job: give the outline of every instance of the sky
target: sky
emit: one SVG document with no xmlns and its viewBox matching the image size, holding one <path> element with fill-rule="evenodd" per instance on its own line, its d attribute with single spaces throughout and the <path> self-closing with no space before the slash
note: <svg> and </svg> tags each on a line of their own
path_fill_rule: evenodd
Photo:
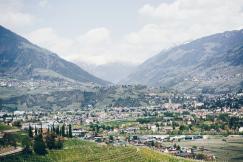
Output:
<svg viewBox="0 0 243 162">
<path fill-rule="evenodd" d="M 225 31 L 243 29 L 243 0 L 122 0 L 118 1 L 114 0 L 33 0 L 0 0 L 0 24 L 9 29 L 25 37 L 35 44 L 48 49 L 56 53 L 61 57 L 70 61 L 98 65 L 117 62 L 133 64 L 139 64 L 163 50 L 173 47 L 180 44 L 194 40 L 201 37 Z"/>
</svg>

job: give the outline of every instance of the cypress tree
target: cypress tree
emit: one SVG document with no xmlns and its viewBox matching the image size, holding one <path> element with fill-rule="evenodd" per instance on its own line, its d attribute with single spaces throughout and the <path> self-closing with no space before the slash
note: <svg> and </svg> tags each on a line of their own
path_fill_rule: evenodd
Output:
<svg viewBox="0 0 243 162">
<path fill-rule="evenodd" d="M 42 130 L 43 132 L 42 127 L 42 122 L 41 124 L 40 133 L 42 134 L 43 133 Z"/>
<path fill-rule="evenodd" d="M 55 133 L 56 132 L 55 127 L 53 122 L 52 129 L 52 131 Z"/>
<path fill-rule="evenodd" d="M 29 123 L 29 127 L 28 134 L 30 138 L 33 138 L 33 134 L 31 125 Z"/>
<path fill-rule="evenodd" d="M 24 148 L 24 150 L 23 150 L 25 154 L 31 153 L 32 152 L 31 147 L 31 139 L 29 137 L 25 136 L 24 136 L 21 141 L 22 145 Z"/>
<path fill-rule="evenodd" d="M 56 129 L 56 134 L 59 135 L 60 134 L 59 125 L 58 125 Z"/>
<path fill-rule="evenodd" d="M 36 129 L 36 124 L 35 127 L 35 136 L 37 136 L 38 132 L 37 127 Z"/>
<path fill-rule="evenodd" d="M 47 153 L 46 146 L 43 140 L 42 134 L 40 134 L 36 136 L 34 140 L 34 143 L 33 148 L 35 152 L 36 153 L 40 155 L 45 155 Z"/>
<path fill-rule="evenodd" d="M 63 136 L 64 138 L 65 134 L 65 124 L 63 124 L 61 130 L 61 136 Z"/>
<path fill-rule="evenodd" d="M 69 137 L 72 138 L 72 128 L 70 123 L 69 126 Z"/>
</svg>

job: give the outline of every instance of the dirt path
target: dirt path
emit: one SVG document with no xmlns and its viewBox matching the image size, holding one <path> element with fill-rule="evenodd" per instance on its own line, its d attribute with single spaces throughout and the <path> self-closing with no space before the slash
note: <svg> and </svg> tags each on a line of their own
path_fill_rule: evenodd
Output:
<svg viewBox="0 0 243 162">
<path fill-rule="evenodd" d="M 16 147 L 16 149 L 6 152 L 5 152 L 1 154 L 0 153 L 0 157 L 3 157 L 9 155 L 18 153 L 24 150 L 23 149 L 22 147 Z"/>
</svg>

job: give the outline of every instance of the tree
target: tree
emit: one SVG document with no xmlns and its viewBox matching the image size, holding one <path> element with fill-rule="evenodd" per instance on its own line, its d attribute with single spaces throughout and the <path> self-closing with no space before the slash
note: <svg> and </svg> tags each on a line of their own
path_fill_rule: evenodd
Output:
<svg viewBox="0 0 243 162">
<path fill-rule="evenodd" d="M 159 123 L 155 122 L 157 123 L 155 124 L 158 129 L 158 132 L 160 130 L 160 126 Z"/>
<path fill-rule="evenodd" d="M 201 153 L 200 153 L 198 154 L 197 154 L 196 158 L 200 160 L 202 160 L 206 159 L 206 155 L 205 155 Z"/>
<path fill-rule="evenodd" d="M 40 134 L 36 136 L 34 140 L 34 143 L 33 148 L 36 154 L 43 155 L 45 155 L 47 153 L 46 146 L 43 140 L 42 134 Z"/>
<path fill-rule="evenodd" d="M 181 149 L 180 145 L 177 145 L 176 150 L 180 150 Z"/>
<path fill-rule="evenodd" d="M 173 119 L 172 125 L 174 131 L 176 127 L 176 124 L 174 120 Z"/>
<path fill-rule="evenodd" d="M 38 132 L 37 128 L 36 127 L 35 125 L 35 136 L 37 136 Z"/>
<path fill-rule="evenodd" d="M 46 137 L 46 144 L 49 149 L 54 149 L 55 147 L 55 139 L 56 137 L 54 133 L 50 133 L 52 134 L 48 134 Z"/>
<path fill-rule="evenodd" d="M 151 146 L 154 147 L 155 145 L 154 139 L 151 143 Z"/>
<path fill-rule="evenodd" d="M 187 128 L 185 125 L 181 125 L 179 128 L 179 130 L 183 131 L 188 129 Z"/>
<path fill-rule="evenodd" d="M 70 123 L 69 126 L 69 137 L 72 138 L 72 128 Z"/>
<path fill-rule="evenodd" d="M 130 134 L 127 138 L 127 140 L 130 144 L 131 138 Z"/>
<path fill-rule="evenodd" d="M 55 130 L 57 131 L 55 132 L 58 136 L 60 133 L 59 124 Z"/>
<path fill-rule="evenodd" d="M 111 144 L 114 140 L 114 138 L 111 134 L 109 137 L 109 142 L 111 142 Z"/>
<path fill-rule="evenodd" d="M 22 125 L 21 121 L 17 120 L 19 121 L 14 121 L 13 124 L 13 126 L 15 126 L 19 128 L 22 126 Z"/>
<path fill-rule="evenodd" d="M 220 113 L 218 117 L 220 121 L 221 120 L 224 122 L 229 122 L 229 114 L 225 113 L 222 113 L 221 115 Z"/>
<path fill-rule="evenodd" d="M 60 136 L 56 142 L 56 148 L 58 149 L 62 149 L 63 147 L 63 140 L 60 139 Z"/>
<path fill-rule="evenodd" d="M 33 138 L 33 130 L 30 124 L 29 125 L 28 134 L 30 138 Z"/>
<path fill-rule="evenodd" d="M 65 134 L 65 124 L 63 124 L 61 128 L 61 136 L 63 136 L 64 138 Z"/>
<path fill-rule="evenodd" d="M 177 148 L 176 142 L 173 146 L 175 148 Z"/>
<path fill-rule="evenodd" d="M 40 134 L 42 134 L 43 133 L 42 124 L 41 122 Z"/>
<path fill-rule="evenodd" d="M 56 132 L 55 127 L 53 122 L 52 129 L 53 130 L 51 131 Z"/>
<path fill-rule="evenodd" d="M 25 136 L 23 137 L 21 142 L 23 147 L 24 147 L 24 153 L 31 153 L 32 151 L 30 147 L 31 145 L 31 141 L 29 137 Z"/>
</svg>

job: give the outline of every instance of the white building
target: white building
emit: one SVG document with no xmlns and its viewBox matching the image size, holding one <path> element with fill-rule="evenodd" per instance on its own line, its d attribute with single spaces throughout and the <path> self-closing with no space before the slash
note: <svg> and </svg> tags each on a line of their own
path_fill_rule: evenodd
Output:
<svg viewBox="0 0 243 162">
<path fill-rule="evenodd" d="M 240 127 L 239 130 L 239 132 L 243 132 L 243 127 Z"/>
</svg>

